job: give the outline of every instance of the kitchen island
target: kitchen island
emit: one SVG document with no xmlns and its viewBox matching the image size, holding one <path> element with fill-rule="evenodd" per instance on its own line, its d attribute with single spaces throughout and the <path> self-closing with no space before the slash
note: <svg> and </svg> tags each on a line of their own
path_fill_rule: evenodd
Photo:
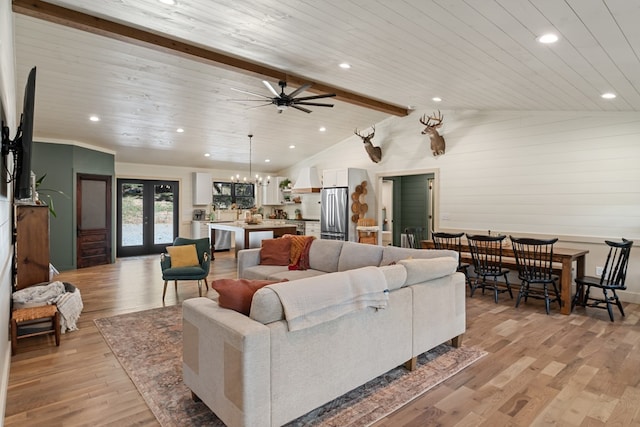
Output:
<svg viewBox="0 0 640 427">
<path fill-rule="evenodd" d="M 285 234 L 296 234 L 296 226 L 282 221 L 264 221 L 259 224 L 248 224 L 242 221 L 236 221 L 234 222 L 213 222 L 208 224 L 211 230 L 212 242 L 212 249 L 211 260 L 215 259 L 214 254 L 215 248 L 213 242 L 215 242 L 215 234 L 216 230 L 223 230 L 233 232 L 235 237 L 235 253 L 236 257 L 239 250 L 251 248 L 257 248 L 261 246 L 261 240 L 279 237 Z"/>
</svg>

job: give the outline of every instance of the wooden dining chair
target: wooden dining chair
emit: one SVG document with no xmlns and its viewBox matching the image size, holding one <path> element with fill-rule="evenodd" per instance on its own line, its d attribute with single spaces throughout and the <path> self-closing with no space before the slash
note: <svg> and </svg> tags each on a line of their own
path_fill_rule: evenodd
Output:
<svg viewBox="0 0 640 427">
<path fill-rule="evenodd" d="M 624 318 L 625 314 L 622 305 L 616 293 L 617 290 L 625 290 L 626 286 L 625 281 L 630 252 L 633 242 L 622 238 L 622 242 L 604 241 L 609 246 L 609 250 L 602 273 L 600 277 L 586 276 L 580 277 L 575 279 L 576 285 L 576 293 L 572 301 L 572 309 L 577 305 L 607 309 L 611 321 L 614 322 L 612 303 L 615 303 Z M 603 293 L 603 297 L 595 297 L 590 295 L 590 291 L 592 287 L 601 289 Z"/>
<path fill-rule="evenodd" d="M 476 288 L 482 288 L 484 294 L 485 289 L 493 290 L 494 295 L 494 299 L 497 304 L 499 293 L 508 292 L 513 300 L 511 286 L 508 279 L 509 269 L 502 267 L 502 243 L 506 236 L 498 236 L 472 235 L 466 234 L 468 244 L 472 258 L 475 276 L 471 281 L 472 282 L 470 295 L 472 298 Z M 498 281 L 497 277 L 504 277 L 504 283 Z M 489 282 L 488 278 L 492 278 Z"/>
<path fill-rule="evenodd" d="M 446 249 L 456 251 L 458 254 L 458 266 L 457 271 L 462 272 L 465 276 L 466 283 L 467 283 L 471 289 L 471 283 L 469 279 L 469 273 L 468 271 L 470 264 L 461 261 L 462 245 L 462 236 L 464 236 L 464 232 L 457 233 L 435 232 L 432 235 L 435 249 Z"/>
<path fill-rule="evenodd" d="M 546 314 L 550 314 L 550 306 L 551 302 L 556 302 L 560 305 L 560 293 L 558 289 L 558 276 L 553 274 L 553 268 L 552 264 L 553 254 L 553 245 L 557 242 L 557 238 L 547 240 L 530 238 L 518 238 L 510 236 L 518 270 L 518 276 L 521 282 L 515 306 L 518 307 L 523 297 L 526 303 L 528 298 L 544 299 L 545 303 Z M 552 288 L 554 296 L 552 297 L 549 292 L 550 284 Z"/>
</svg>

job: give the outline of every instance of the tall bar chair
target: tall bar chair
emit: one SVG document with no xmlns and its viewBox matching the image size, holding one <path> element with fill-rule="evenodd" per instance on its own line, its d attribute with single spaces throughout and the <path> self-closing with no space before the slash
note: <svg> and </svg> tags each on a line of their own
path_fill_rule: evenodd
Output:
<svg viewBox="0 0 640 427">
<path fill-rule="evenodd" d="M 444 249 L 453 250 L 458 253 L 458 266 L 457 271 L 462 272 L 465 276 L 466 283 L 471 287 L 468 270 L 470 266 L 470 264 L 461 261 L 462 243 L 462 236 L 464 236 L 464 232 L 457 233 L 435 232 L 432 235 L 435 249 Z"/>
<path fill-rule="evenodd" d="M 484 294 L 485 289 L 493 290 L 495 302 L 497 303 L 499 293 L 508 292 L 511 298 L 513 299 L 512 289 L 508 279 L 509 269 L 502 267 L 502 243 L 506 236 L 470 235 L 466 234 L 467 239 L 473 262 L 474 270 L 476 277 L 471 279 L 472 284 L 471 287 L 470 297 L 472 297 L 477 288 L 482 288 Z M 504 283 L 498 281 L 497 277 L 504 277 Z"/>
<path fill-rule="evenodd" d="M 526 303 L 528 298 L 544 299 L 545 303 L 546 314 L 550 314 L 550 306 L 551 302 L 556 302 L 560 305 L 560 293 L 558 290 L 558 276 L 554 275 L 552 266 L 553 252 L 553 245 L 557 242 L 557 238 L 547 240 L 530 238 L 518 238 L 510 236 L 518 270 L 518 276 L 521 282 L 515 306 L 518 307 L 523 296 Z M 549 285 L 552 286 L 554 297 L 549 294 Z"/>
<path fill-rule="evenodd" d="M 578 305 L 607 309 L 611 321 L 614 322 L 612 303 L 616 304 L 624 318 L 625 314 L 622 305 L 616 293 L 617 290 L 626 290 L 625 282 L 630 252 L 633 242 L 622 238 L 622 242 L 604 241 L 609 246 L 609 250 L 601 277 L 586 276 L 575 279 L 576 285 L 576 293 L 572 301 L 572 310 L 576 304 Z M 600 298 L 590 296 L 590 291 L 592 287 L 601 289 L 604 295 Z"/>
</svg>

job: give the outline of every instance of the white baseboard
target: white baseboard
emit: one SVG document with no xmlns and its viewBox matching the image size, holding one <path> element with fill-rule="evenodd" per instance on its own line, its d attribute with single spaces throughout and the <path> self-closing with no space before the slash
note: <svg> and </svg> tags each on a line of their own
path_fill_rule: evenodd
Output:
<svg viewBox="0 0 640 427">
<path fill-rule="evenodd" d="M 2 374 L 0 378 L 2 378 L 2 384 L 0 384 L 0 427 L 4 426 L 5 413 L 7 397 L 8 381 L 10 369 L 11 355 L 11 349 L 10 345 L 6 345 L 6 353 L 3 358 L 4 362 L 2 369 Z"/>
</svg>

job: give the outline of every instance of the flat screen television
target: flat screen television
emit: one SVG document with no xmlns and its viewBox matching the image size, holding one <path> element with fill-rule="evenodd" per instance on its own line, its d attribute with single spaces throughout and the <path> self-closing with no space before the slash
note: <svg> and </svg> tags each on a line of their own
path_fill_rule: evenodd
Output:
<svg viewBox="0 0 640 427">
<path fill-rule="evenodd" d="M 31 157 L 33 138 L 33 127 L 35 104 L 36 67 L 33 67 L 29 73 L 25 89 L 23 104 L 23 109 L 17 134 L 14 143 L 15 148 L 14 155 L 15 160 L 13 173 L 14 185 L 14 199 L 26 199 L 31 197 Z"/>
</svg>

